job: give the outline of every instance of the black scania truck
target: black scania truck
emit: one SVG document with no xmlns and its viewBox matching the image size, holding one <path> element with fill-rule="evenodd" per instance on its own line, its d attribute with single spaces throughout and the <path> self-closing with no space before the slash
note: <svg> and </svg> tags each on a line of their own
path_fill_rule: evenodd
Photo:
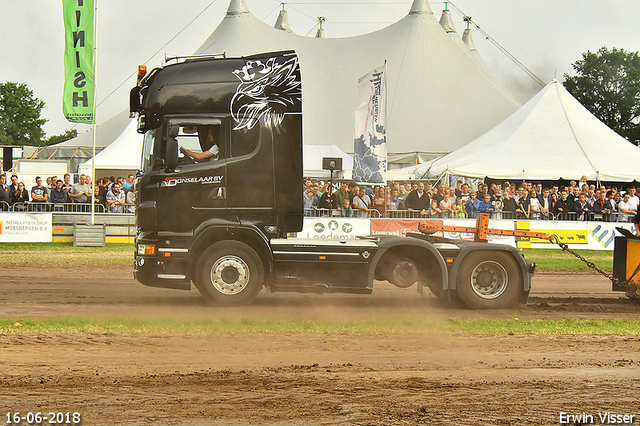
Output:
<svg viewBox="0 0 640 426">
<path fill-rule="evenodd" d="M 137 115 L 139 132 L 144 134 L 142 168 L 136 179 L 136 243 L 135 276 L 141 283 L 149 286 L 190 290 L 192 281 L 204 297 L 219 304 L 248 302 L 265 286 L 268 292 L 371 293 L 375 280 L 385 280 L 401 288 L 416 285 L 420 293 L 425 285 L 444 302 L 459 298 L 470 308 L 500 308 L 527 301 L 532 267 L 515 248 L 501 245 L 450 240 L 416 233 L 409 237 L 371 236 L 355 240 L 331 240 L 287 238 L 288 234 L 301 231 L 303 223 L 302 180 L 302 86 L 298 58 L 292 50 L 239 58 L 213 57 L 186 57 L 152 71 L 141 79 L 131 92 L 131 111 Z"/>
</svg>

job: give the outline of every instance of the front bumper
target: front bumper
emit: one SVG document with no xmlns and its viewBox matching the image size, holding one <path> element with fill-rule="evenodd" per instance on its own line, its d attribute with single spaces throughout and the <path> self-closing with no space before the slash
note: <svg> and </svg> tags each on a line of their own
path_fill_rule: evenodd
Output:
<svg viewBox="0 0 640 426">
<path fill-rule="evenodd" d="M 187 263 L 188 250 L 184 249 L 161 248 L 157 248 L 153 254 L 141 254 L 137 250 L 134 262 L 134 278 L 144 285 L 155 287 L 187 290 L 191 290 L 191 278 L 188 272 Z"/>
</svg>

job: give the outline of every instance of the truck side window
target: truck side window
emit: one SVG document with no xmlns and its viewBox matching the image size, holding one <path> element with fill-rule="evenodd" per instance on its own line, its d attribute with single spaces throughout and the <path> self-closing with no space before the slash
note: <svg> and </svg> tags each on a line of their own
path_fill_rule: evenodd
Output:
<svg viewBox="0 0 640 426">
<path fill-rule="evenodd" d="M 252 129 L 248 129 L 244 128 L 239 130 L 233 130 L 231 133 L 231 144 L 230 149 L 232 157 L 240 157 L 252 153 L 258 145 L 260 140 L 260 126 L 256 126 Z"/>
<path fill-rule="evenodd" d="M 229 155 L 225 152 L 224 135 L 224 127 L 219 119 L 211 119 L 209 123 L 194 123 L 176 122 L 179 120 L 171 120 L 169 125 L 179 127 L 179 131 L 177 137 L 178 145 L 180 149 L 179 159 L 187 163 L 195 161 L 200 162 L 217 160 L 225 158 Z"/>
</svg>

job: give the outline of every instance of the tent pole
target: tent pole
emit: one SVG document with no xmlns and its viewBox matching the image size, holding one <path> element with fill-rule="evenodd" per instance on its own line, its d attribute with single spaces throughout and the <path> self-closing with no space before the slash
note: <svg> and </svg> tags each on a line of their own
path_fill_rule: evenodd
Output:
<svg viewBox="0 0 640 426">
<path fill-rule="evenodd" d="M 92 152 L 91 173 L 91 179 L 92 185 L 91 189 L 92 193 L 89 198 L 91 202 L 91 226 L 95 225 L 95 202 L 94 198 L 96 181 L 95 178 L 95 160 L 96 150 L 97 130 L 96 121 L 97 99 L 97 35 L 98 33 L 97 28 L 98 18 L 97 20 L 98 8 L 98 0 L 94 0 L 94 4 L 93 47 L 94 75 L 93 113 L 93 121 L 92 125 L 93 131 Z"/>
</svg>

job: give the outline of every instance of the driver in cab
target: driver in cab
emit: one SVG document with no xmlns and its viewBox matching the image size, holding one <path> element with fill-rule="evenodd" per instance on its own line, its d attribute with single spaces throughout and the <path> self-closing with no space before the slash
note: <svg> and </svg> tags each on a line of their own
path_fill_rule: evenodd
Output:
<svg viewBox="0 0 640 426">
<path fill-rule="evenodd" d="M 198 131 L 200 142 L 203 152 L 198 153 L 187 149 L 182 146 L 179 149 L 182 154 L 189 157 L 198 162 L 203 162 L 211 160 L 218 160 L 219 154 L 219 148 L 215 141 L 213 133 L 214 133 L 213 127 L 207 127 L 207 130 L 202 131 Z M 189 134 L 190 128 L 185 127 L 184 132 Z M 195 128 L 191 131 L 195 134 Z"/>
</svg>

